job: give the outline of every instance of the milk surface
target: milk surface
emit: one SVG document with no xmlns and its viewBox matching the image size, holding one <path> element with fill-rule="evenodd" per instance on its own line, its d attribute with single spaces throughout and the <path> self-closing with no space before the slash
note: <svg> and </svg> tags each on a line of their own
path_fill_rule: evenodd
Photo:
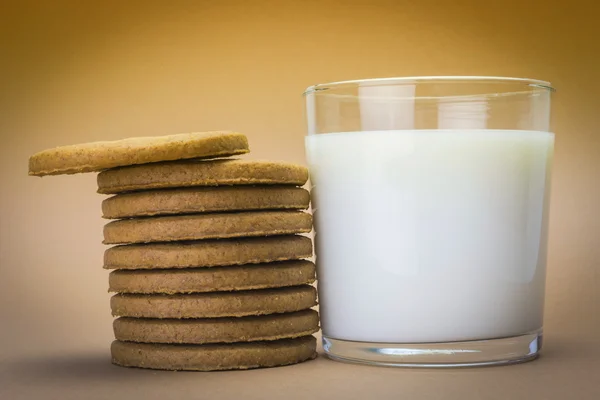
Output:
<svg viewBox="0 0 600 400">
<path fill-rule="evenodd" d="M 546 132 L 473 129 L 449 129 L 445 130 L 407 130 L 333 133 L 306 136 L 306 147 L 311 176 L 321 320 L 324 335 L 331 338 L 358 341 L 404 343 L 459 341 L 507 337 L 536 331 L 542 327 L 546 259 L 547 199 L 554 135 Z"/>
</svg>

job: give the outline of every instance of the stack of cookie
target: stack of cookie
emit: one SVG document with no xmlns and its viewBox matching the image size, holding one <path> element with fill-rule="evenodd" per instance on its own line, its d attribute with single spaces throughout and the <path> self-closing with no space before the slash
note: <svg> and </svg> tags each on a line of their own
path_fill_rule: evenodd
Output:
<svg viewBox="0 0 600 400">
<path fill-rule="evenodd" d="M 104 243 L 114 245 L 105 252 L 104 267 L 112 270 L 109 277 L 110 291 L 117 292 L 111 300 L 116 340 L 111 347 L 114 363 L 125 366 L 179 370 L 207 370 L 240 369 L 291 364 L 314 358 L 316 342 L 312 334 L 318 330 L 318 313 L 311 309 L 316 303 L 314 263 L 303 259 L 312 256 L 312 240 L 300 234 L 311 232 L 313 219 L 304 211 L 309 205 L 309 193 L 301 187 L 309 177 L 305 168 L 291 164 L 227 159 L 204 160 L 248 152 L 246 138 L 239 134 L 212 132 L 192 136 L 155 138 L 150 147 L 147 140 L 131 139 L 125 151 L 116 141 L 101 145 L 100 149 L 119 148 L 116 152 L 104 152 L 105 158 L 89 157 L 98 154 L 98 144 L 73 148 L 66 164 L 50 165 L 39 160 L 48 159 L 46 151 L 30 159 L 30 173 L 36 175 L 103 170 L 98 176 L 99 193 L 114 195 L 102 203 L 103 217 L 115 220 L 104 227 Z M 49 151 L 60 154 L 66 160 L 64 148 Z"/>
</svg>

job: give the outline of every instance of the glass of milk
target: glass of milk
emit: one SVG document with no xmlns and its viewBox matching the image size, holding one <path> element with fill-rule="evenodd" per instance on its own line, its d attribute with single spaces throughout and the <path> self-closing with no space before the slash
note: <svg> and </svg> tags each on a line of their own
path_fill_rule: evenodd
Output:
<svg viewBox="0 0 600 400">
<path fill-rule="evenodd" d="M 514 363 L 534 359 L 539 353 L 542 343 L 550 172 L 555 134 L 550 132 L 550 96 L 554 90 L 548 82 L 528 79 L 489 77 L 420 77 L 360 80 L 314 85 L 304 92 L 308 125 L 306 152 L 311 176 L 319 298 L 324 351 L 331 359 L 381 365 L 450 367 Z"/>
</svg>

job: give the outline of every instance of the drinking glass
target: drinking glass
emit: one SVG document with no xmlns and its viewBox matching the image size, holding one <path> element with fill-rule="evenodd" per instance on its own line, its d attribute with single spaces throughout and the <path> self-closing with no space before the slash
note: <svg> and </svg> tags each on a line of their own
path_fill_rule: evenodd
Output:
<svg viewBox="0 0 600 400">
<path fill-rule="evenodd" d="M 338 82 L 311 86 L 304 92 L 308 130 L 305 143 L 310 172 L 319 299 L 324 351 L 332 359 L 383 365 L 420 366 L 467 366 L 512 363 L 534 359 L 542 346 L 550 172 L 554 140 L 550 127 L 550 102 L 553 89 L 548 82 L 529 79 L 497 77 L 406 77 Z"/>
</svg>

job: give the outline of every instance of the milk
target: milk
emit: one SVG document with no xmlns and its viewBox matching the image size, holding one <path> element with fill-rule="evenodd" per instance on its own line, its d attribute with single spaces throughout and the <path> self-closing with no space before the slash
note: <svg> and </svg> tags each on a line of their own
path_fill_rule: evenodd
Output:
<svg viewBox="0 0 600 400">
<path fill-rule="evenodd" d="M 312 204 L 315 220 L 315 244 L 322 329 L 324 337 L 355 341 L 405 343 L 460 341 L 508 337 L 536 331 L 542 327 L 546 259 L 547 197 L 554 136 L 548 132 L 471 129 L 350 132 L 306 136 L 306 147 L 312 182 Z"/>
</svg>

